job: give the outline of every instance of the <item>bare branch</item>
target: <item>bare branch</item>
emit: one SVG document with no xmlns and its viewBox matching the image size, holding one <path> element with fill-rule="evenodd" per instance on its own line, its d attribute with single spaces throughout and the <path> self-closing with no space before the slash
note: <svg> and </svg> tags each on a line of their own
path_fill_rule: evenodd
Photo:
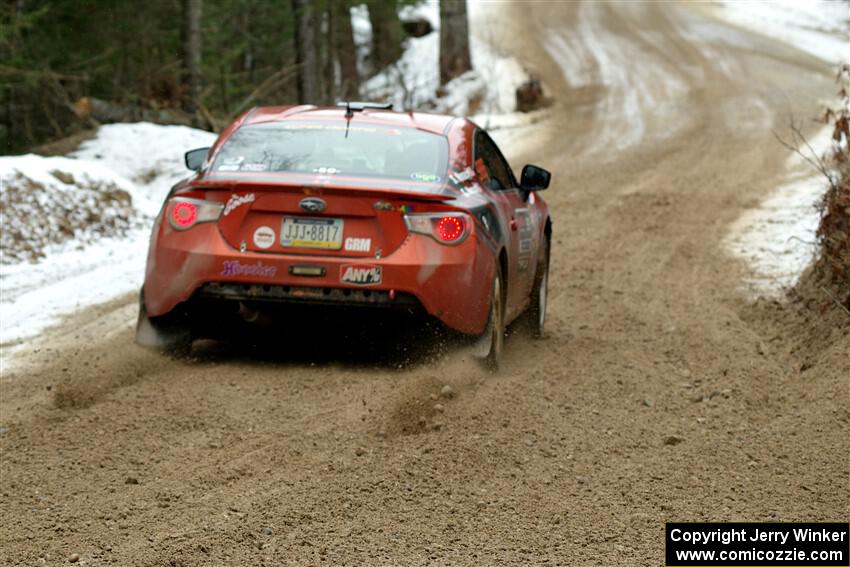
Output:
<svg viewBox="0 0 850 567">
<path fill-rule="evenodd" d="M 850 316 L 850 310 L 845 306 L 827 289 L 823 286 L 820 286 L 820 288 L 837 306 L 843 310 Z"/>
<path fill-rule="evenodd" d="M 807 163 L 826 178 L 831 188 L 837 187 L 837 181 L 831 171 L 831 169 L 824 161 L 822 156 L 818 155 L 805 136 L 802 132 L 800 127 L 794 120 L 792 115 L 789 120 L 789 127 L 791 131 L 791 142 L 787 141 L 774 130 L 773 132 L 774 136 L 779 143 L 787 149 L 797 154 Z"/>
</svg>

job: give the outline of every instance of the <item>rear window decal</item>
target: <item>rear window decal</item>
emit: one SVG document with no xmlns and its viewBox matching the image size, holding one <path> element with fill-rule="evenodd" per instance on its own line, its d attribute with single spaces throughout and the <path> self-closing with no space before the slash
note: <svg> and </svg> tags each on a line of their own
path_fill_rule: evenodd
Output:
<svg viewBox="0 0 850 567">
<path fill-rule="evenodd" d="M 280 127 L 286 130 L 321 130 L 347 132 L 379 133 L 396 136 L 401 134 L 401 130 L 394 128 L 381 128 L 357 126 L 350 126 L 326 124 L 285 124 Z"/>
<path fill-rule="evenodd" d="M 422 173 L 414 172 L 416 173 L 411 173 L 410 178 L 415 181 L 436 183 L 440 181 L 440 177 L 438 175 L 430 173 Z"/>
<path fill-rule="evenodd" d="M 244 156 L 235 156 L 223 160 L 216 168 L 217 170 L 222 171 L 239 171 L 243 164 L 245 160 Z"/>
</svg>

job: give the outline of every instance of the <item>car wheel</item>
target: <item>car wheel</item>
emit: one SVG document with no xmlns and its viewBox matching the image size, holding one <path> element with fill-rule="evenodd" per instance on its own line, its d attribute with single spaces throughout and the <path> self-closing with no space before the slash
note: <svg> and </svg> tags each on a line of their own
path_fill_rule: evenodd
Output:
<svg viewBox="0 0 850 567">
<path fill-rule="evenodd" d="M 541 252 L 530 299 L 530 303 L 525 315 L 525 325 L 529 333 L 533 338 L 538 339 L 544 338 L 545 334 L 545 323 L 548 293 L 549 251 L 549 244 L 547 239 Z"/>
<path fill-rule="evenodd" d="M 499 269 L 497 268 L 491 292 L 490 307 L 487 327 L 479 342 L 478 357 L 483 366 L 490 371 L 494 371 L 498 369 L 503 349 L 505 332 L 504 323 L 504 301 L 502 287 L 502 277 Z"/>
<path fill-rule="evenodd" d="M 163 351 L 176 356 L 184 356 L 190 353 L 193 339 L 191 331 L 185 326 L 178 324 L 169 316 L 151 318 L 147 315 L 144 297 L 144 287 L 140 291 L 139 312 L 136 330 L 136 343 L 143 346 Z"/>
</svg>

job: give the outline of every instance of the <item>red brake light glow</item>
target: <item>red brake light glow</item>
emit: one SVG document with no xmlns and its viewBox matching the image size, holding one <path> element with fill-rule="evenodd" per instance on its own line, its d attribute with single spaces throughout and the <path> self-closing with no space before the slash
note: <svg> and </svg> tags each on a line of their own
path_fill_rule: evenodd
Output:
<svg viewBox="0 0 850 567">
<path fill-rule="evenodd" d="M 453 216 L 446 216 L 439 219 L 436 225 L 437 236 L 443 241 L 448 242 L 453 242 L 462 236 L 464 232 L 464 224 L 461 218 Z"/>
<path fill-rule="evenodd" d="M 217 221 L 221 214 L 224 206 L 221 202 L 182 197 L 175 197 L 170 200 L 165 215 L 170 226 L 177 231 L 183 231 L 188 230 L 197 224 L 201 223 Z"/>
<path fill-rule="evenodd" d="M 172 220 L 179 228 L 187 228 L 193 225 L 197 218 L 197 207 L 191 203 L 183 201 L 184 202 L 177 202 L 172 209 Z"/>
<path fill-rule="evenodd" d="M 406 214 L 404 218 L 409 231 L 429 236 L 441 244 L 450 245 L 457 245 L 464 241 L 470 233 L 470 218 L 468 214 L 460 212 L 439 212 L 435 213 L 424 213 Z"/>
</svg>

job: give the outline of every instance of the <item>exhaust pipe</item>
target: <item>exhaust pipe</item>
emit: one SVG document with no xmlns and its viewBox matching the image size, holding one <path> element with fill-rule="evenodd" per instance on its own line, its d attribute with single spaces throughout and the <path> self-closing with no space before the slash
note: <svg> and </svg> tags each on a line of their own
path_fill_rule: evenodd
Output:
<svg viewBox="0 0 850 567">
<path fill-rule="evenodd" d="M 248 306 L 244 302 L 240 301 L 238 305 L 238 315 L 246 322 L 253 324 L 257 323 L 265 319 L 259 311 Z"/>
</svg>

